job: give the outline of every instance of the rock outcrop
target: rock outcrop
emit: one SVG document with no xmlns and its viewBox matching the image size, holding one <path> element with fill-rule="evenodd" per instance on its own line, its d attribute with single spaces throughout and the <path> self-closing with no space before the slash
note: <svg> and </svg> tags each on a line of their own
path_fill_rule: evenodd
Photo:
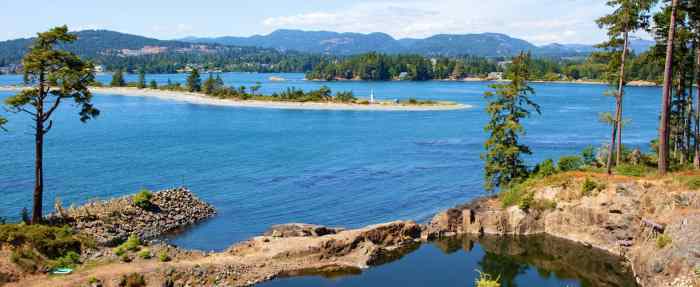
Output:
<svg viewBox="0 0 700 287">
<path fill-rule="evenodd" d="M 581 189 L 581 180 L 573 180 L 569 183 L 558 187 L 547 187 L 534 190 L 534 200 L 556 202 L 556 207 L 523 210 L 517 206 L 504 207 L 497 197 L 481 198 L 469 204 L 451 209 L 436 215 L 426 227 L 422 236 L 426 239 L 454 234 L 501 235 L 516 235 L 547 234 L 597 248 L 625 258 L 630 262 L 640 284 L 644 286 L 687 286 L 673 281 L 700 284 L 695 273 L 700 266 L 700 197 L 696 191 L 671 190 L 661 182 L 638 181 L 628 180 L 612 184 L 586 195 Z M 673 242 L 661 247 L 657 242 L 660 235 L 668 238 Z"/>
<path fill-rule="evenodd" d="M 166 233 L 172 232 L 215 215 L 216 211 L 211 205 L 197 198 L 192 192 L 185 188 L 177 188 L 152 193 L 150 208 L 143 208 L 135 205 L 131 196 L 100 202 L 92 202 L 80 207 L 64 210 L 59 207 L 57 212 L 49 216 L 47 220 L 54 224 L 68 224 L 80 232 L 91 235 L 101 246 L 114 246 L 124 241 L 132 234 L 137 234 L 143 240 L 153 239 Z"/>
</svg>

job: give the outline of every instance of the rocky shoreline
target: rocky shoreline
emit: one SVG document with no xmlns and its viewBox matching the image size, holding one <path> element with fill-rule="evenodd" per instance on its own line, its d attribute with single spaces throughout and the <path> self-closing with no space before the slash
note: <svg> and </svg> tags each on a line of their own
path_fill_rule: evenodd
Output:
<svg viewBox="0 0 700 287">
<path fill-rule="evenodd" d="M 557 185 L 534 189 L 534 201 L 556 202 L 556 207 L 524 210 L 517 206 L 504 207 L 497 197 L 482 198 L 437 214 L 425 228 L 423 238 L 429 239 L 458 234 L 493 235 L 522 235 L 545 234 L 579 243 L 608 252 L 626 259 L 630 264 L 640 286 L 699 286 L 700 280 L 695 272 L 700 265 L 700 196 L 697 191 L 675 190 L 662 181 L 621 181 L 602 188 L 589 195 L 582 195 L 583 179 L 572 178 Z M 661 247 L 658 242 L 662 235 L 673 242 Z"/>
<path fill-rule="evenodd" d="M 662 179 L 648 180 L 624 178 L 593 177 L 592 181 L 598 181 L 594 190 L 582 193 L 582 187 L 591 175 L 569 173 L 548 181 L 546 186 L 533 186 L 530 208 L 514 205 L 506 208 L 497 196 L 482 198 L 437 214 L 428 224 L 421 225 L 411 221 L 398 221 L 350 230 L 298 223 L 274 226 L 262 235 L 234 245 L 223 252 L 213 253 L 186 250 L 156 242 L 146 242 L 144 248 L 153 254 L 163 254 L 173 261 L 156 260 L 132 256 L 126 261 L 108 248 L 102 247 L 98 252 L 83 261 L 91 267 L 66 277 L 31 276 L 8 286 L 83 286 L 90 278 L 98 278 L 103 286 L 117 286 L 118 278 L 135 273 L 141 274 L 151 286 L 249 286 L 280 277 L 325 274 L 358 274 L 363 269 L 395 260 L 426 242 L 441 240 L 448 250 L 460 245 L 470 248 L 476 242 L 490 250 L 530 260 L 522 248 L 534 248 L 532 244 L 517 244 L 521 235 L 549 235 L 589 247 L 572 253 L 564 243 L 548 240 L 535 244 L 540 253 L 549 254 L 538 262 L 546 266 L 554 266 L 569 274 L 579 274 L 597 282 L 609 283 L 618 280 L 600 271 L 603 266 L 569 266 L 586 255 L 602 258 L 602 252 L 628 261 L 640 286 L 700 286 L 700 279 L 695 273 L 700 264 L 700 193 Z M 99 203 L 95 203 L 54 215 L 84 233 L 95 234 L 105 246 L 117 242 L 134 232 L 143 238 L 150 238 L 215 215 L 213 207 L 201 201 L 186 189 L 181 188 L 154 193 L 153 202 L 163 214 L 155 216 L 152 211 L 135 209 L 130 197 Z M 666 246 L 659 246 L 658 239 L 664 236 L 673 241 Z M 503 238 L 514 238 L 514 243 L 504 243 Z M 106 220 L 107 215 L 120 220 L 114 221 Z M 598 259 L 609 263 L 615 259 Z"/>
<path fill-rule="evenodd" d="M 141 240 L 150 240 L 217 215 L 214 207 L 198 198 L 185 187 L 153 192 L 149 208 L 138 207 L 133 201 L 133 197 L 129 196 L 106 201 L 92 202 L 76 208 L 64 209 L 60 206 L 56 206 L 57 212 L 48 216 L 47 221 L 53 225 L 69 225 L 77 231 L 92 236 L 100 246 L 115 246 L 125 241 L 132 234 L 138 235 Z"/>
</svg>

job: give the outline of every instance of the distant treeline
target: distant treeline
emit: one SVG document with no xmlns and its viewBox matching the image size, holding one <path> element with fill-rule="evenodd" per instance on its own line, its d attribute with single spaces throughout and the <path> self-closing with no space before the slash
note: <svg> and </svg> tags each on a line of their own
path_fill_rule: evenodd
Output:
<svg viewBox="0 0 700 287">
<path fill-rule="evenodd" d="M 327 59 L 321 62 L 305 75 L 308 79 L 323 80 L 367 80 L 371 81 L 410 80 L 416 81 L 473 78 L 487 78 L 490 73 L 502 72 L 507 79 L 510 62 L 503 58 L 490 58 L 471 56 L 467 56 L 452 58 L 429 58 L 418 55 L 391 55 L 376 53 L 369 53 L 340 59 Z M 534 58 L 529 63 L 530 67 L 531 79 L 548 81 L 569 80 L 597 80 L 604 81 L 607 76 L 608 59 L 597 54 L 584 59 Z M 650 55 L 653 51 L 649 51 L 638 56 L 632 55 L 629 60 L 628 74 L 630 80 L 660 81 L 663 71 L 663 64 Z"/>
</svg>

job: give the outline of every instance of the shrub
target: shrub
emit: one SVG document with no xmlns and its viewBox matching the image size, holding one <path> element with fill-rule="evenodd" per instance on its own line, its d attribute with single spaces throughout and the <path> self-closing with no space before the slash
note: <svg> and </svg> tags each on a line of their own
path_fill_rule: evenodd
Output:
<svg viewBox="0 0 700 287">
<path fill-rule="evenodd" d="M 628 176 L 641 177 L 645 175 L 648 171 L 648 169 L 645 165 L 641 165 L 622 164 L 616 167 L 615 168 L 615 172 L 618 174 Z"/>
<path fill-rule="evenodd" d="M 590 196 L 594 190 L 598 189 L 599 187 L 598 183 L 588 178 L 586 178 L 582 185 L 582 195 L 585 196 Z"/>
<path fill-rule="evenodd" d="M 29 224 L 31 221 L 30 217 L 29 212 L 26 207 L 23 207 L 20 213 L 20 217 L 22 222 L 26 224 Z"/>
<path fill-rule="evenodd" d="M 494 279 L 488 274 L 478 271 L 479 275 L 479 279 L 478 277 L 475 282 L 475 287 L 500 287 L 501 285 L 498 278 Z"/>
<path fill-rule="evenodd" d="M 20 267 L 23 271 L 33 273 L 37 271 L 42 264 L 43 259 L 42 261 L 41 257 L 32 250 L 28 248 L 21 248 L 12 252 L 10 257 L 10 261 Z"/>
<path fill-rule="evenodd" d="M 118 286 L 121 287 L 145 287 L 146 283 L 145 279 L 143 275 L 138 273 L 132 273 L 128 275 L 123 275 L 120 280 Z"/>
<path fill-rule="evenodd" d="M 167 252 L 165 251 L 161 251 L 158 256 L 160 261 L 163 262 L 167 262 L 171 260 L 171 259 Z"/>
<path fill-rule="evenodd" d="M 0 243 L 6 243 L 15 247 L 27 245 L 35 249 L 40 253 L 51 259 L 55 259 L 63 256 L 70 251 L 80 253 L 82 246 L 90 244 L 88 239 L 77 236 L 73 232 L 69 227 L 54 227 L 43 225 L 5 224 L 7 225 L 0 225 Z"/>
<path fill-rule="evenodd" d="M 517 185 L 502 191 L 499 195 L 499 197 L 501 201 L 503 207 L 509 207 L 520 203 L 523 196 L 524 190 L 521 186 Z"/>
<path fill-rule="evenodd" d="M 540 163 L 534 168 L 533 173 L 535 177 L 539 177 L 541 178 L 550 176 L 555 174 L 557 171 L 553 161 L 554 160 L 548 159 Z"/>
<path fill-rule="evenodd" d="M 533 208 L 534 197 L 534 193 L 532 192 L 526 192 L 518 204 L 518 207 L 523 210 L 528 211 L 532 206 Z"/>
<path fill-rule="evenodd" d="M 573 171 L 581 169 L 584 163 L 582 158 L 578 156 L 565 156 L 560 158 L 558 162 L 558 166 L 559 170 L 566 172 L 567 171 Z"/>
<path fill-rule="evenodd" d="M 595 149 L 593 146 L 589 146 L 585 148 L 584 148 L 581 153 L 581 158 L 583 159 L 583 163 L 588 166 L 596 166 L 597 164 L 596 154 Z"/>
<path fill-rule="evenodd" d="M 80 262 L 80 255 L 77 253 L 73 251 L 68 251 L 64 256 L 57 259 L 54 265 L 55 268 L 72 268 L 79 264 Z"/>
<path fill-rule="evenodd" d="M 361 100 L 357 102 L 357 104 L 364 105 L 368 105 L 370 104 L 369 101 L 365 100 Z"/>
<path fill-rule="evenodd" d="M 666 234 L 662 234 L 658 236 L 656 240 L 656 244 L 657 248 L 662 249 L 672 243 L 672 240 L 670 236 Z"/>
<path fill-rule="evenodd" d="M 542 199 L 538 200 L 534 200 L 531 205 L 533 205 L 530 207 L 536 210 L 543 211 L 552 209 L 556 209 L 557 205 L 556 201 L 545 199 Z"/>
<path fill-rule="evenodd" d="M 687 187 L 692 190 L 699 190 L 700 188 L 700 177 L 694 177 L 690 179 L 689 179 L 686 184 Z"/>
<path fill-rule="evenodd" d="M 150 259 L 152 257 L 151 254 L 150 250 L 146 249 L 144 249 L 138 253 L 138 256 L 143 259 Z"/>
<path fill-rule="evenodd" d="M 150 201 L 153 195 L 152 192 L 146 189 L 142 189 L 140 192 L 133 196 L 132 200 L 135 205 L 144 209 L 150 208 L 152 204 Z"/>
<path fill-rule="evenodd" d="M 128 240 L 121 245 L 119 246 L 126 250 L 130 251 L 134 251 L 138 250 L 138 249 L 141 244 L 141 242 L 137 234 L 133 234 L 129 236 Z"/>
<path fill-rule="evenodd" d="M 119 246 L 120 247 L 117 247 L 113 249 L 113 253 L 117 256 L 121 256 L 125 254 L 126 252 L 123 247 Z"/>
</svg>

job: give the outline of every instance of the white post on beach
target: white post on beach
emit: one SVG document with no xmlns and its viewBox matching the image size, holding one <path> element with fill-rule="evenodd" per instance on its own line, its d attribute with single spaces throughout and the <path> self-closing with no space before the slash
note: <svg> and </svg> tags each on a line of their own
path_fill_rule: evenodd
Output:
<svg viewBox="0 0 700 287">
<path fill-rule="evenodd" d="M 370 103 L 374 103 L 374 92 L 372 88 L 371 90 L 370 99 Z"/>
</svg>

